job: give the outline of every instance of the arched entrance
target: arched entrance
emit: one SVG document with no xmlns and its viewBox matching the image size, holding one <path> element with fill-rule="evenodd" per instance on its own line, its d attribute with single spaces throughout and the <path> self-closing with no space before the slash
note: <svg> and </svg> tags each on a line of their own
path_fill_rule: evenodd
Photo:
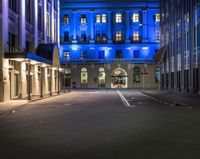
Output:
<svg viewBox="0 0 200 159">
<path fill-rule="evenodd" d="M 116 68 L 116 70 L 115 68 L 111 75 L 112 80 L 111 87 L 112 88 L 127 88 L 128 86 L 128 77 L 126 71 L 120 68 Z"/>
</svg>

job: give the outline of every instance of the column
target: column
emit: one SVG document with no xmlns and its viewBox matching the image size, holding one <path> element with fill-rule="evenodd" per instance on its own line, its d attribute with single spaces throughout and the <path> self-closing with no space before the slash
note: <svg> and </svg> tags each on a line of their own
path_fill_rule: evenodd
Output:
<svg viewBox="0 0 200 159">
<path fill-rule="evenodd" d="M 76 17 L 77 12 L 75 10 L 73 13 L 73 22 L 72 26 L 73 30 L 73 38 L 72 43 L 76 44 L 77 42 L 77 18 L 76 20 L 77 16 Z"/>
<path fill-rule="evenodd" d="M 38 0 L 34 0 L 34 49 L 36 49 L 38 45 Z"/>
<path fill-rule="evenodd" d="M 129 29 L 130 25 L 129 26 L 130 22 L 129 15 L 130 11 L 126 11 L 126 43 L 130 43 L 130 31 L 129 33 L 130 27 Z"/>
<path fill-rule="evenodd" d="M 25 50 L 26 48 L 26 24 L 25 13 L 26 15 L 25 10 L 25 0 L 20 0 L 20 5 L 19 9 L 20 7 L 19 20 L 19 47 L 21 50 Z"/>
<path fill-rule="evenodd" d="M 90 25 L 91 32 L 90 35 L 91 33 L 90 38 L 91 36 L 90 43 L 93 44 L 95 43 L 94 32 L 94 12 L 92 11 L 90 11 L 90 19 L 91 19 L 90 23 L 91 27 Z"/>
<path fill-rule="evenodd" d="M 57 40 L 57 43 L 60 44 L 60 4 L 59 0 L 57 0 L 57 11 L 58 9 L 57 14 L 57 25 L 56 23 L 57 27 L 57 38 L 56 36 Z"/>
<path fill-rule="evenodd" d="M 108 11 L 108 21 L 107 19 L 108 23 L 108 43 L 112 43 L 113 42 L 112 37 L 112 18 L 111 11 Z"/>
<path fill-rule="evenodd" d="M 141 23 L 142 27 L 142 33 L 143 35 L 142 42 L 148 42 L 148 15 L 147 10 L 143 10 L 145 11 L 142 11 L 142 23 L 141 21 L 142 25 Z"/>
<path fill-rule="evenodd" d="M 44 21 L 44 43 L 47 43 L 47 0 L 44 0 L 44 7 L 43 5 L 44 9 L 43 7 Z"/>
<path fill-rule="evenodd" d="M 8 43 L 7 45 L 8 37 L 8 19 L 9 21 L 8 14 L 8 0 L 3 0 L 1 1 L 2 5 L 2 10 L 1 10 L 2 15 L 0 23 L 0 58 L 0 93 L 0 102 L 2 101 L 9 100 L 10 96 L 10 91 L 9 91 L 10 86 L 9 79 L 9 67 L 8 69 L 9 64 L 8 60 L 3 59 L 5 50 L 6 51 L 8 51 Z"/>
<path fill-rule="evenodd" d="M 19 81 L 19 91 L 21 98 L 23 98 L 27 97 L 27 77 L 26 72 L 27 68 L 26 67 L 26 63 L 25 62 L 21 62 L 20 78 Z"/>
<path fill-rule="evenodd" d="M 54 0 L 52 0 L 51 5 L 51 37 L 53 44 L 55 42 L 54 31 L 55 30 L 54 27 L 54 17 L 55 19 L 54 14 Z"/>
</svg>

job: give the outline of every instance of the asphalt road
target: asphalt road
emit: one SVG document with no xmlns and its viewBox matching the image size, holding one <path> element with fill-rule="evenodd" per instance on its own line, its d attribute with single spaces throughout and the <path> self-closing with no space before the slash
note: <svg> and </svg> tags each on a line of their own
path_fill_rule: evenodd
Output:
<svg viewBox="0 0 200 159">
<path fill-rule="evenodd" d="M 200 159 L 200 110 L 193 108 L 186 108 L 167 105 L 154 100 L 138 91 L 130 90 L 82 90 L 29 104 L 6 115 L 0 117 L 0 158 L 4 159 L 93 159 Z"/>
</svg>

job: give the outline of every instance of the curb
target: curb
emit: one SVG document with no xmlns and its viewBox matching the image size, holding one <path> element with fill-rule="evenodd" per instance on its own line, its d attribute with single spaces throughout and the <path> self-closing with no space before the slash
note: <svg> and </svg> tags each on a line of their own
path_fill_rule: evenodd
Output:
<svg viewBox="0 0 200 159">
<path fill-rule="evenodd" d="M 161 102 L 165 104 L 172 105 L 177 107 L 192 108 L 194 108 L 192 106 L 182 103 L 175 101 L 170 101 L 166 99 L 158 97 L 159 96 L 153 95 L 152 94 L 145 92 L 141 92 L 144 94 L 155 99 L 159 100 L 159 102 Z"/>
</svg>

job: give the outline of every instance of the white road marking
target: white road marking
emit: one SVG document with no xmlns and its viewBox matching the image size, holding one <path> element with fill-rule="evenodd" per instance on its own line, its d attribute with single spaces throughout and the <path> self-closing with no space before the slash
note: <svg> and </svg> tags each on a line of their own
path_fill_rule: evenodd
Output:
<svg viewBox="0 0 200 159">
<path fill-rule="evenodd" d="M 130 105 L 130 104 L 122 94 L 118 89 L 117 92 L 123 102 L 125 107 L 137 107 L 135 106 Z"/>
</svg>

